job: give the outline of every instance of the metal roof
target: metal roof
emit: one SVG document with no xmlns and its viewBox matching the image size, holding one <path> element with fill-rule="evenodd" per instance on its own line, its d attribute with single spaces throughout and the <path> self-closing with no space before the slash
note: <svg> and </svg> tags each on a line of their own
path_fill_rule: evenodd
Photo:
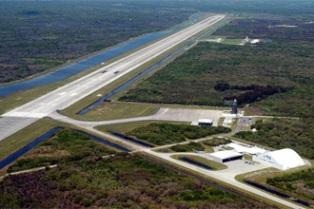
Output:
<svg viewBox="0 0 314 209">
<path fill-rule="evenodd" d="M 236 157 L 243 156 L 243 154 L 230 150 L 223 150 L 225 151 L 220 151 L 209 154 L 211 156 L 221 159 L 226 159 Z"/>
</svg>

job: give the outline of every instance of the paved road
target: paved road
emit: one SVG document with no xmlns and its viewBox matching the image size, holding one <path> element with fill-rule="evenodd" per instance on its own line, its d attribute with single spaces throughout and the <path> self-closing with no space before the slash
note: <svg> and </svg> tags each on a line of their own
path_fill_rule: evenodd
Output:
<svg viewBox="0 0 314 209">
<path fill-rule="evenodd" d="M 98 89 L 107 85 L 122 76 L 128 73 L 143 64 L 149 61 L 187 39 L 205 29 L 224 18 L 224 16 L 217 15 L 219 16 L 213 16 L 196 24 L 176 33 L 176 34 L 169 36 L 158 42 L 148 46 L 120 60 L 102 68 L 86 76 L 47 94 L 37 99 L 11 111 L 3 115 L 6 117 L 18 117 L 41 118 L 58 109 L 63 109 L 84 98 Z"/>
<path fill-rule="evenodd" d="M 247 127 L 249 127 L 253 124 L 252 119 L 251 117 L 241 117 L 240 119 L 239 117 L 236 128 L 234 132 L 237 133 L 242 130 L 240 129 L 243 127 L 249 128 Z"/>
<path fill-rule="evenodd" d="M 277 202 L 289 208 L 293 208 L 298 209 L 305 208 L 301 206 L 285 200 L 269 194 L 255 188 L 239 182 L 233 178 L 231 178 L 227 176 L 222 175 L 222 172 L 220 172 L 210 171 L 194 165 L 181 161 L 171 158 L 171 154 L 161 153 L 155 152 L 150 149 L 144 149 L 141 151 L 143 151 L 158 158 L 162 159 L 170 163 L 178 164 L 179 165 L 194 171 L 202 174 L 219 181 L 222 181 L 233 186 L 238 188 L 238 189 L 247 191 L 253 193 L 254 195 L 266 198 L 275 202 Z"/>
<path fill-rule="evenodd" d="M 164 121 L 185 122 L 190 123 L 194 121 L 198 122 L 197 121 L 202 118 L 209 118 L 214 120 L 214 125 L 218 127 L 218 121 L 224 111 L 218 110 L 197 109 L 175 108 L 176 109 L 170 108 L 160 108 L 155 114 L 147 116 L 139 117 L 128 118 L 103 121 L 84 121 L 76 120 L 60 114 L 56 112 L 49 114 L 48 117 L 65 123 L 69 123 L 75 125 L 88 127 L 92 127 L 104 125 L 110 125 L 126 123 L 144 121 Z"/>
<path fill-rule="evenodd" d="M 204 20 L 163 39 L 140 50 L 131 54 L 126 57 L 85 76 L 77 80 L 55 90 L 24 105 L 2 115 L 2 117 L 31 118 L 36 118 L 38 119 L 46 116 L 54 111 L 66 108 L 101 88 L 107 85 L 140 66 L 191 37 L 225 18 L 225 15 L 215 15 Z M 29 125 L 29 124 L 22 120 L 15 120 L 15 132 Z M 0 126 L 0 141 L 13 132 L 7 132 L 5 126 Z M 4 121 L 0 123 L 6 123 Z"/>
<path fill-rule="evenodd" d="M 39 119 L 31 118 L 12 117 L 6 117 L 0 119 L 0 141 L 4 139 L 17 132 L 17 131 L 22 129 L 38 120 Z"/>
<path fill-rule="evenodd" d="M 150 116 L 125 119 L 110 121 L 89 122 L 85 121 L 78 121 L 59 114 L 55 112 L 48 116 L 52 118 L 62 122 L 69 123 L 82 128 L 106 138 L 124 146 L 134 151 L 142 151 L 146 153 L 154 156 L 161 159 L 165 160 L 170 163 L 174 163 L 209 177 L 226 183 L 238 188 L 239 190 L 243 190 L 248 191 L 254 194 L 271 200 L 277 202 L 290 208 L 303 208 L 303 207 L 271 195 L 255 188 L 239 182 L 234 179 L 235 175 L 245 172 L 249 171 L 242 168 L 238 168 L 241 166 L 235 166 L 235 168 L 218 171 L 209 171 L 200 167 L 171 158 L 174 153 L 161 153 L 155 152 L 151 149 L 142 146 L 122 139 L 100 131 L 94 129 L 94 126 L 108 124 L 113 124 L 145 120 L 149 120 L 161 118 L 165 118 L 169 109 L 167 108 L 163 108 L 154 115 Z M 193 153 L 188 153 L 191 155 L 200 155 Z M 264 167 L 259 167 L 260 170 Z M 195 109 L 190 111 L 196 111 Z M 206 111 L 205 109 L 200 111 Z M 169 116 L 173 116 L 170 113 Z M 174 154 L 180 154 L 179 152 Z M 186 115 L 189 116 L 189 114 Z"/>
<path fill-rule="evenodd" d="M 154 115 L 150 116 L 125 119 L 110 121 L 89 122 L 85 121 L 79 121 L 60 115 L 57 113 L 50 114 L 49 116 L 59 121 L 72 124 L 76 126 L 84 128 L 90 131 L 100 135 L 106 138 L 120 143 L 134 151 L 142 151 L 146 153 L 154 156 L 161 159 L 165 160 L 170 163 L 174 163 L 182 166 L 214 179 L 224 182 L 233 186 L 241 190 L 247 191 L 255 195 L 260 196 L 266 198 L 290 208 L 296 208 L 300 209 L 304 207 L 269 194 L 263 191 L 257 189 L 248 185 L 242 183 L 235 180 L 235 176 L 242 173 L 245 173 L 264 168 L 268 167 L 261 164 L 256 167 L 251 166 L 249 167 L 240 167 L 244 165 L 228 165 L 229 169 L 222 170 L 218 171 L 210 171 L 194 165 L 171 158 L 171 156 L 179 153 L 159 153 L 152 150 L 159 148 L 165 148 L 172 145 L 168 145 L 152 148 L 147 148 L 142 146 L 105 133 L 99 131 L 94 129 L 94 126 L 112 124 L 156 119 L 160 117 L 165 117 L 165 116 L 169 110 L 168 108 L 163 108 Z M 191 155 L 195 155 L 199 156 L 201 154 L 189 153 Z M 183 142 L 179 144 L 187 143 L 188 142 Z M 202 140 L 207 140 L 205 139 L 199 139 Z M 172 114 L 169 114 L 170 117 Z M 239 163 L 243 163 L 242 161 Z"/>
</svg>

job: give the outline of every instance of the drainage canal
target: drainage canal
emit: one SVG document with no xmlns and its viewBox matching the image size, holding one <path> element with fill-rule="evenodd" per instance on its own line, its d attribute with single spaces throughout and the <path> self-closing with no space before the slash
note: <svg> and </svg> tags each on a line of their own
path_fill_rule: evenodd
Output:
<svg viewBox="0 0 314 209">
<path fill-rule="evenodd" d="M 311 207 L 311 204 L 305 201 L 299 199 L 295 199 L 287 195 L 270 188 L 264 186 L 254 182 L 246 180 L 244 180 L 244 183 L 246 183 L 250 185 L 263 190 L 270 193 L 286 199 L 289 199 L 295 202 L 308 207 Z"/>
<path fill-rule="evenodd" d="M 85 132 L 80 130 L 73 130 L 75 131 L 83 134 L 90 137 L 94 140 L 102 143 L 117 149 L 125 152 L 129 152 L 132 151 L 120 145 L 113 143 L 101 138 Z"/>
<path fill-rule="evenodd" d="M 21 148 L 7 157 L 1 161 L 0 162 L 0 169 L 1 169 L 13 162 L 20 157 L 32 149 L 40 143 L 45 140 L 52 137 L 56 132 L 61 130 L 64 128 L 60 127 L 56 127 L 51 129 L 34 140 L 25 146 Z M 119 150 L 126 152 L 132 151 L 120 145 L 113 143 L 101 138 L 79 130 L 72 130 L 81 133 L 85 135 L 86 135 L 94 140 L 112 147 Z"/>
<path fill-rule="evenodd" d="M 219 28 L 220 27 L 224 25 L 224 23 L 220 23 L 222 24 L 217 25 L 213 28 L 209 30 L 195 39 L 191 41 L 179 49 L 158 62 L 150 67 L 144 71 L 140 73 L 128 81 L 104 96 L 95 102 L 86 107 L 80 111 L 75 114 L 79 115 L 83 115 L 87 113 L 87 112 L 101 104 L 108 99 L 118 93 L 130 86 L 130 85 L 136 81 L 149 73 L 161 65 L 165 63 L 194 44 L 196 42 L 202 38 L 206 35 L 213 32 Z"/>
<path fill-rule="evenodd" d="M 122 134 L 116 132 L 110 131 L 109 133 L 120 138 L 133 142 L 137 144 L 142 145 L 146 147 L 153 148 L 154 146 L 148 143 L 140 141 L 140 140 L 135 139 L 131 137 L 126 136 Z"/>
<path fill-rule="evenodd" d="M 149 73 L 161 65 L 165 63 L 172 58 L 192 45 L 195 42 L 190 42 L 190 43 L 182 47 L 176 51 L 165 58 L 161 60 L 144 71 L 140 73 L 134 77 L 129 80 L 128 81 L 104 96 L 97 101 L 84 108 L 84 109 L 78 112 L 77 115 L 83 115 L 87 113 L 87 112 L 101 104 L 108 99 L 118 93 L 127 88 L 136 81 Z"/>
<path fill-rule="evenodd" d="M 185 157 L 180 157 L 179 160 L 190 163 L 191 164 L 198 166 L 202 168 L 204 168 L 208 170 L 213 170 L 213 168 L 209 166 L 199 162 L 193 160 Z"/>
<path fill-rule="evenodd" d="M 104 62 L 142 46 L 158 39 L 166 35 L 180 30 L 185 27 L 198 21 L 201 13 L 197 13 L 188 21 L 181 24 L 176 27 L 171 28 L 163 31 L 152 33 L 138 37 L 127 42 L 113 47 L 109 49 L 107 49 L 87 58 L 71 64 L 61 67 L 56 70 L 40 76 L 38 76 L 29 80 L 21 81 L 16 83 L 0 86 L 0 97 L 7 96 L 14 93 L 18 91 L 25 90 L 49 84 L 54 82 L 61 81 L 67 78 Z"/>
<path fill-rule="evenodd" d="M 29 151 L 41 142 L 47 139 L 54 135 L 53 134 L 62 129 L 61 127 L 57 127 L 52 129 L 51 129 L 31 142 L 25 146 L 21 148 L 7 157 L 1 161 L 0 162 L 0 169 L 1 169 L 6 166 L 13 162 L 18 158 L 23 155 L 27 152 Z"/>
</svg>

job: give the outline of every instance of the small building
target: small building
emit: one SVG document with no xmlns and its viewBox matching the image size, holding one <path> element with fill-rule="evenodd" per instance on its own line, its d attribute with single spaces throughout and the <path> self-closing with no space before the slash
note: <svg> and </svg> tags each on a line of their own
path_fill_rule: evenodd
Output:
<svg viewBox="0 0 314 209">
<path fill-rule="evenodd" d="M 277 168 L 281 170 L 285 170 L 305 165 L 305 163 L 298 153 L 297 154 L 294 150 L 287 148 L 279 150 L 264 153 L 256 156 L 253 156 L 253 161 L 259 162 Z"/>
<path fill-rule="evenodd" d="M 244 155 L 244 153 L 248 154 L 253 155 L 261 154 L 267 152 L 267 150 L 256 146 L 245 146 L 240 144 L 234 143 L 230 143 L 225 146 L 227 146 L 234 149 L 235 151 L 239 153 L 243 153 Z"/>
<path fill-rule="evenodd" d="M 260 40 L 258 39 L 254 39 L 249 42 L 252 44 L 256 44 L 260 42 Z"/>
<path fill-rule="evenodd" d="M 198 124 L 200 126 L 212 126 L 213 124 L 213 120 L 211 119 L 199 119 Z"/>
<path fill-rule="evenodd" d="M 225 163 L 231 161 L 237 160 L 241 160 L 243 158 L 243 154 L 235 152 L 235 151 L 230 150 L 226 150 L 224 151 L 220 151 L 209 154 L 209 158 L 213 160 L 214 161 L 221 163 Z"/>
</svg>

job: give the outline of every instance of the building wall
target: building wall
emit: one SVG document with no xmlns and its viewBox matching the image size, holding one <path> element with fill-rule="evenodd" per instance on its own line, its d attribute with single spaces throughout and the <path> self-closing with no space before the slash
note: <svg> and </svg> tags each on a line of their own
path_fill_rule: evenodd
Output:
<svg viewBox="0 0 314 209">
<path fill-rule="evenodd" d="M 216 162 L 223 163 L 224 163 L 236 160 L 240 160 L 244 157 L 242 156 L 231 157 L 225 158 L 219 158 L 214 156 L 210 156 L 211 159 Z"/>
<path fill-rule="evenodd" d="M 277 162 L 271 159 L 266 158 L 265 155 L 260 155 L 258 156 L 253 156 L 253 161 L 254 161 L 264 164 L 268 165 L 281 170 L 285 170 L 289 168 L 285 168 L 283 165 L 278 164 Z"/>
</svg>

